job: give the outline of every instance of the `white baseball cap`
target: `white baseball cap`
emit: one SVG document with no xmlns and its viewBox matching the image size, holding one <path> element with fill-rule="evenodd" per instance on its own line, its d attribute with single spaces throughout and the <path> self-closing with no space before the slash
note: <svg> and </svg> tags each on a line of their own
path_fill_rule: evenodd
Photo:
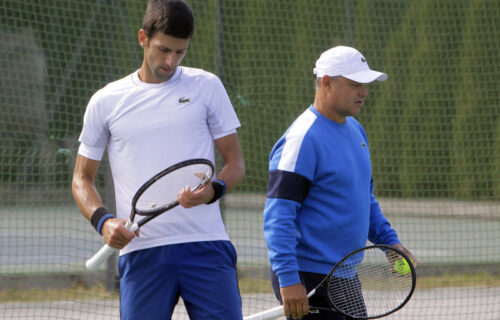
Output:
<svg viewBox="0 0 500 320">
<path fill-rule="evenodd" d="M 387 74 L 369 69 L 369 67 L 366 59 L 359 51 L 354 48 L 345 46 L 337 46 L 323 52 L 317 61 L 313 72 L 319 79 L 326 75 L 333 77 L 334 76 L 342 76 L 348 79 L 361 83 L 369 83 L 376 80 L 379 81 L 384 81 L 388 78 Z"/>
</svg>

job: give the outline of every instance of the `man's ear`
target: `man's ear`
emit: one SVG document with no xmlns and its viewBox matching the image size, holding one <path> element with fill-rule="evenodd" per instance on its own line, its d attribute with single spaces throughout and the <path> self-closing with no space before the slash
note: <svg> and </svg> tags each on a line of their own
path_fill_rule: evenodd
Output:
<svg viewBox="0 0 500 320">
<path fill-rule="evenodd" d="M 147 37 L 143 29 L 140 29 L 138 35 L 138 41 L 141 47 L 146 48 L 147 44 Z"/>
<path fill-rule="evenodd" d="M 327 75 L 326 75 L 322 77 L 321 82 L 322 86 L 328 88 L 330 87 L 331 83 L 331 78 Z"/>
</svg>

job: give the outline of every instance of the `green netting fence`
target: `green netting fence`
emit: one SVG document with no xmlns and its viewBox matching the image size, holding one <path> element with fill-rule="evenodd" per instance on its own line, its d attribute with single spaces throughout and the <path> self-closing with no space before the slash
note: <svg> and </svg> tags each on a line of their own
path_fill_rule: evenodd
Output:
<svg viewBox="0 0 500 320">
<path fill-rule="evenodd" d="M 225 224 L 238 252 L 239 279 L 245 315 L 277 305 L 269 282 L 267 254 L 261 228 L 270 148 L 288 126 L 314 99 L 314 81 L 312 69 L 320 53 L 335 45 L 352 45 L 366 56 L 371 67 L 388 73 L 389 81 L 368 85 L 369 94 L 359 119 L 369 136 L 377 195 L 384 211 L 404 242 L 420 260 L 416 294 L 408 305 L 388 319 L 500 319 L 500 0 L 191 0 L 196 20 L 196 31 L 183 64 L 208 70 L 222 78 L 242 124 L 239 134 L 247 165 L 247 176 L 237 191 L 223 199 Z M 82 263 L 98 249 L 102 242 L 78 211 L 72 199 L 70 185 L 84 110 L 91 95 L 105 84 L 139 69 L 143 57 L 137 38 L 147 0 L 1 0 L 0 11 L 0 217 L 4 226 L 0 235 L 0 319 L 111 319 L 119 317 L 116 257 L 98 272 L 87 272 Z M 107 206 L 113 207 L 112 178 L 105 159 L 96 180 Z M 189 319 L 181 303 L 172 319 Z"/>
</svg>

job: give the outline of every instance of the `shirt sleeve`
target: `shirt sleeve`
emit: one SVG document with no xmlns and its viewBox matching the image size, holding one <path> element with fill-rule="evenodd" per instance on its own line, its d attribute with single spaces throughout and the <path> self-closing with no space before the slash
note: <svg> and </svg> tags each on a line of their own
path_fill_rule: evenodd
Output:
<svg viewBox="0 0 500 320">
<path fill-rule="evenodd" d="M 300 209 L 309 191 L 314 170 L 315 157 L 313 152 L 307 150 L 312 147 L 304 138 L 291 134 L 281 139 L 273 149 L 270 159 L 270 167 L 267 199 L 264 211 L 264 235 L 268 248 L 268 255 L 272 270 L 277 274 L 281 288 L 300 283 L 299 271 L 296 255 L 297 240 L 299 236 L 296 224 L 297 213 Z M 283 153 L 294 152 L 297 157 L 290 157 Z"/>
<path fill-rule="evenodd" d="M 240 127 L 240 123 L 226 91 L 220 79 L 214 76 L 209 80 L 211 89 L 207 98 L 208 114 L 208 124 L 212 136 L 214 140 L 236 132 L 236 128 Z"/>
<path fill-rule="evenodd" d="M 78 151 L 79 154 L 87 158 L 98 161 L 101 161 L 105 150 L 105 148 L 96 147 L 92 147 L 85 144 L 86 143 L 81 143 L 79 148 Z"/>
<path fill-rule="evenodd" d="M 84 146 L 80 148 L 79 153 L 94 160 L 101 160 L 109 138 L 108 119 L 105 108 L 103 106 L 99 98 L 99 91 L 93 95 L 88 104 L 84 116 L 82 131 L 80 135 L 79 140 Z"/>
<path fill-rule="evenodd" d="M 387 219 L 383 214 L 378 201 L 376 199 L 374 192 L 374 181 L 372 176 L 370 183 L 370 220 L 368 238 L 369 241 L 375 244 L 382 244 L 391 245 L 399 242 L 398 236 L 395 230 L 391 226 L 391 225 Z M 361 133 L 367 142 L 368 140 L 366 133 L 362 126 L 356 121 L 355 123 L 359 128 Z"/>
<path fill-rule="evenodd" d="M 396 243 L 400 243 L 398 236 L 396 232 L 391 226 L 389 222 L 383 214 L 379 204 L 375 197 L 373 192 L 374 188 L 374 183 L 372 178 L 371 183 L 371 192 L 370 215 L 370 222 L 368 238 L 372 243 L 377 244 L 382 244 L 391 245 Z"/>
</svg>

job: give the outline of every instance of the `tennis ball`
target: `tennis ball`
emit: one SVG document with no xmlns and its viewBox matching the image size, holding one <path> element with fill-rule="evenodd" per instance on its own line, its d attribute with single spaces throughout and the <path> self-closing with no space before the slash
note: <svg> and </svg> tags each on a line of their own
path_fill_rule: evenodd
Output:
<svg viewBox="0 0 500 320">
<path fill-rule="evenodd" d="M 411 272 L 411 269 L 406 259 L 402 258 L 403 259 L 397 259 L 394 264 L 394 268 L 396 272 L 397 272 L 401 275 L 406 275 Z"/>
</svg>

